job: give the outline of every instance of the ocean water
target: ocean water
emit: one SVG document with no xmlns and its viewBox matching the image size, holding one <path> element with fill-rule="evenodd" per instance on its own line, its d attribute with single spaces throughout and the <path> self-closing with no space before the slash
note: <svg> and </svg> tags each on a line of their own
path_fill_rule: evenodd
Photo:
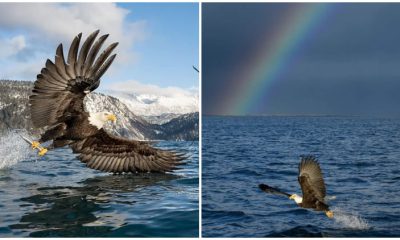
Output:
<svg viewBox="0 0 400 240">
<path fill-rule="evenodd" d="M 382 237 L 400 237 L 400 119 L 372 119 L 352 117 L 209 117 L 203 117 L 202 177 L 202 236 L 207 237 Z M 279 188 L 285 192 L 302 194 L 297 178 L 300 155 L 313 154 L 319 159 L 327 187 L 327 195 L 328 203 L 335 214 L 333 219 L 327 218 L 324 213 L 300 208 L 293 201 L 283 197 L 265 193 L 258 189 L 258 184 L 263 183 Z"/>
<path fill-rule="evenodd" d="M 198 202 L 198 142 L 159 142 L 157 147 L 176 149 L 186 153 L 190 156 L 183 168 L 172 174 L 142 174 L 114 175 L 90 169 L 74 157 L 71 150 L 67 148 L 52 150 L 42 159 L 37 159 L 27 145 L 15 133 L 0 137 L 0 237 L 151 237 L 197 237 L 199 213 Z"/>
</svg>

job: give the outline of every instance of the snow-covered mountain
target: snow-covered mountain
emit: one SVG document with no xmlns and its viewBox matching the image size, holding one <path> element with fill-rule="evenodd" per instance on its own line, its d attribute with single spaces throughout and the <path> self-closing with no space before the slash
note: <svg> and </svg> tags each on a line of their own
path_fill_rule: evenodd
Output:
<svg viewBox="0 0 400 240">
<path fill-rule="evenodd" d="M 19 129 L 23 128 L 32 129 L 32 124 L 29 115 L 28 102 L 28 98 L 31 91 L 32 86 L 33 86 L 32 82 L 26 81 L 0 81 L 0 132 L 1 132 L 11 127 L 14 129 Z"/>
<path fill-rule="evenodd" d="M 148 122 L 144 117 L 135 115 L 123 102 L 114 97 L 99 93 L 90 93 L 85 99 L 85 106 L 87 111 L 92 112 L 108 111 L 114 113 L 117 117 L 117 124 L 107 124 L 105 128 L 114 134 L 139 140 L 150 139 L 179 140 L 196 139 L 198 135 L 198 113 L 193 113 L 176 115 L 168 120 L 162 119 L 162 124 Z"/>
<path fill-rule="evenodd" d="M 175 118 L 176 118 L 182 115 L 183 114 L 171 113 L 162 113 L 164 114 L 153 116 L 149 115 L 145 116 L 144 115 L 140 116 L 142 117 L 148 122 L 154 124 L 163 124 L 168 122 Z"/>
<path fill-rule="evenodd" d="M 103 93 L 116 97 L 128 106 L 132 112 L 133 112 L 137 115 L 144 116 L 156 116 L 176 114 L 185 114 L 199 111 L 199 96 L 197 90 L 190 90 L 174 87 L 167 87 L 163 88 L 158 86 L 139 83 L 135 81 L 128 81 L 122 83 L 116 84 L 107 88 Z"/>
<path fill-rule="evenodd" d="M 149 122 L 144 118 L 132 112 L 129 107 L 117 98 L 98 93 L 90 93 L 85 99 L 84 103 L 87 111 L 91 112 L 108 111 L 117 115 L 117 124 L 108 124 L 105 128 L 117 135 L 139 140 L 148 139 L 173 140 L 198 140 L 198 113 L 173 115 L 173 118 L 170 118 L 171 114 L 166 114 L 165 117 L 158 117 L 158 122 L 162 122 L 162 124 L 156 124 Z M 6 129 L 9 124 L 13 128 L 24 128 L 28 129 L 33 133 L 35 129 L 32 126 L 30 119 L 28 103 L 28 99 L 34 82 L 26 81 L 12 81 L 0 80 L 0 131 Z"/>
<path fill-rule="evenodd" d="M 120 101 L 116 98 L 99 93 L 89 93 L 84 100 L 86 111 L 91 112 L 99 112 L 106 111 L 111 112 L 117 116 L 117 124 L 108 123 L 105 128 L 115 134 L 130 138 L 142 140 L 147 139 L 147 136 L 151 135 L 151 125 L 142 118 L 132 113 L 127 107 L 127 106 Z"/>
</svg>

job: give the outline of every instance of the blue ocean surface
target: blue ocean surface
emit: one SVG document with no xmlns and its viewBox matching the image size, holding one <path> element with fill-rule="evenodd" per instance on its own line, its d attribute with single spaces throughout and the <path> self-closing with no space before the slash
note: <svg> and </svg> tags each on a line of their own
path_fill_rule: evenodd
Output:
<svg viewBox="0 0 400 240">
<path fill-rule="evenodd" d="M 208 116 L 203 118 L 202 163 L 202 237 L 400 237 L 400 119 L 379 119 L 351 117 L 225 117 Z M 302 194 L 297 178 L 300 155 L 314 154 L 320 162 L 327 188 L 327 201 L 335 214 L 333 219 L 327 218 L 324 213 L 300 208 L 293 201 L 281 196 L 264 193 L 257 187 L 261 182 L 288 192 Z"/>
<path fill-rule="evenodd" d="M 158 142 L 156 146 L 165 149 L 174 149 L 185 153 L 190 157 L 182 169 L 170 174 L 135 174 L 115 175 L 94 170 L 88 168 L 76 158 L 69 148 L 58 149 L 50 151 L 44 158 L 38 159 L 30 154 L 23 160 L 24 153 L 32 152 L 26 144 L 14 136 L 3 136 L 0 152 L 0 166 L 3 162 L 3 169 L 0 169 L 0 237 L 150 237 L 197 237 L 199 233 L 198 221 L 199 217 L 198 196 L 198 142 Z M 5 162 L 13 163 L 6 166 Z M 21 161 L 15 162 L 19 157 Z"/>
</svg>

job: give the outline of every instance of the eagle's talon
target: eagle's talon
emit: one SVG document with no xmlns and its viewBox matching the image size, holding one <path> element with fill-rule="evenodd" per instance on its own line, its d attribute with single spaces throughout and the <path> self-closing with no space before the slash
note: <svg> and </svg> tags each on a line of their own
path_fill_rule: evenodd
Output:
<svg viewBox="0 0 400 240">
<path fill-rule="evenodd" d="M 333 218 L 334 214 L 333 211 L 329 211 L 331 210 L 325 212 L 325 214 L 326 214 L 328 218 Z"/>
<path fill-rule="evenodd" d="M 40 147 L 40 143 L 37 141 L 32 141 L 32 146 L 31 144 L 32 149 L 36 149 Z"/>
<path fill-rule="evenodd" d="M 48 150 L 46 148 L 42 148 L 38 153 L 39 156 L 44 156 L 47 152 Z"/>
</svg>

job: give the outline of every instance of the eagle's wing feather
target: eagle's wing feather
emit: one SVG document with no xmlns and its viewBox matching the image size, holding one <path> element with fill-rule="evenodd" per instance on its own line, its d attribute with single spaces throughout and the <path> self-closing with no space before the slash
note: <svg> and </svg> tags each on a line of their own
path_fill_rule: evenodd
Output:
<svg viewBox="0 0 400 240">
<path fill-rule="evenodd" d="M 99 86 L 101 77 L 113 61 L 116 55 L 109 56 L 118 43 L 113 43 L 96 59 L 98 53 L 108 35 L 103 35 L 94 43 L 99 32 L 98 30 L 89 35 L 79 51 L 79 46 L 82 34 L 78 34 L 72 41 L 68 54 L 67 61 L 65 61 L 62 44 L 57 47 L 54 64 L 49 58 L 34 84 L 33 93 L 29 99 L 32 122 L 36 128 L 54 125 L 65 121 L 67 117 L 74 114 L 84 112 L 84 106 L 83 101 L 86 93 L 94 90 Z"/>
<path fill-rule="evenodd" d="M 131 172 L 169 172 L 178 168 L 176 166 L 183 164 L 182 160 L 186 158 L 184 155 L 171 151 L 153 148 L 149 143 L 140 141 L 131 140 L 124 138 L 113 136 L 102 129 L 98 131 L 98 133 L 81 141 L 75 143 L 71 145 L 74 152 L 80 154 L 79 159 L 91 168 L 103 171 L 116 173 Z"/>
<path fill-rule="evenodd" d="M 303 157 L 299 165 L 299 173 L 298 180 L 302 190 L 303 196 L 303 202 L 314 202 L 317 200 L 323 203 L 325 198 L 326 190 L 325 185 L 322 173 L 319 164 L 316 159 L 312 156 Z"/>
</svg>

